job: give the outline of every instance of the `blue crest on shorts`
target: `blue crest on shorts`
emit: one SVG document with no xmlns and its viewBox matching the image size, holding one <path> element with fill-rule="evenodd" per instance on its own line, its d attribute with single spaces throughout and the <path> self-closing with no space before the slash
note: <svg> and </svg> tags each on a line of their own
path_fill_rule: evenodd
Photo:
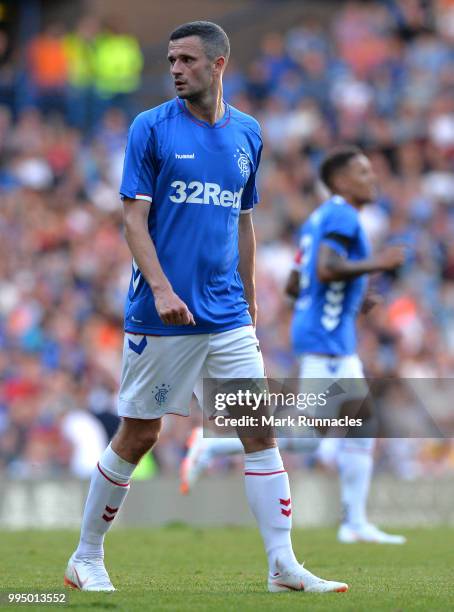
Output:
<svg viewBox="0 0 454 612">
<path fill-rule="evenodd" d="M 129 343 L 129 348 L 135 352 L 139 355 L 141 355 L 147 345 L 147 339 L 145 335 L 140 342 L 140 343 L 136 344 L 130 339 L 129 338 L 128 345 Z"/>
<path fill-rule="evenodd" d="M 165 403 L 167 399 L 167 395 L 171 388 L 170 385 L 167 385 L 163 383 L 159 386 L 155 386 L 155 392 L 156 390 L 154 397 L 158 405 L 161 406 Z"/>
</svg>

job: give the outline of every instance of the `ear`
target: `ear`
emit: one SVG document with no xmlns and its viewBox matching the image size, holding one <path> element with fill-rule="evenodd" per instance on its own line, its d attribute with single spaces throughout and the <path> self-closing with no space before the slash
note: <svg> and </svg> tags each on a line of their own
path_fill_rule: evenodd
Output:
<svg viewBox="0 0 454 612">
<path fill-rule="evenodd" d="M 217 74 L 222 75 L 224 69 L 226 65 L 226 58 L 222 56 L 219 56 L 214 62 L 214 69 L 216 73 Z"/>
</svg>

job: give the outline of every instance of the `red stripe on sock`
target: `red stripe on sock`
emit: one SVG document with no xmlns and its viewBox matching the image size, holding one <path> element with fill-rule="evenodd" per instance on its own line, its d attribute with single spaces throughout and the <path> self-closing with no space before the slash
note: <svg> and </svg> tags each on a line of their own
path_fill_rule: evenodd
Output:
<svg viewBox="0 0 454 612">
<path fill-rule="evenodd" d="M 246 475 L 262 476 L 266 476 L 283 473 L 286 473 L 286 470 L 278 470 L 280 471 L 266 472 L 254 472 L 246 471 L 245 474 Z"/>
<path fill-rule="evenodd" d="M 97 466 L 100 473 L 111 483 L 117 486 L 122 487 L 127 487 L 129 486 L 129 482 L 127 483 L 120 483 L 116 482 L 107 476 L 102 470 L 98 462 Z"/>
</svg>

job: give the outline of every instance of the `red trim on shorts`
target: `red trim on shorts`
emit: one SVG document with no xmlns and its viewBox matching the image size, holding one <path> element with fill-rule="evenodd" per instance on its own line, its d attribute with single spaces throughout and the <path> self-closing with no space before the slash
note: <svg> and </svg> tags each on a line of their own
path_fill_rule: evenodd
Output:
<svg viewBox="0 0 454 612">
<path fill-rule="evenodd" d="M 129 482 L 127 483 L 120 483 L 116 482 L 107 476 L 102 470 L 98 461 L 97 466 L 97 467 L 100 473 L 111 483 L 117 486 L 122 487 L 127 487 L 129 486 Z"/>
<path fill-rule="evenodd" d="M 268 476 L 276 474 L 285 473 L 286 473 L 286 470 L 278 470 L 280 471 L 266 472 L 253 472 L 247 471 L 243 474 L 245 475 L 264 476 Z"/>
</svg>

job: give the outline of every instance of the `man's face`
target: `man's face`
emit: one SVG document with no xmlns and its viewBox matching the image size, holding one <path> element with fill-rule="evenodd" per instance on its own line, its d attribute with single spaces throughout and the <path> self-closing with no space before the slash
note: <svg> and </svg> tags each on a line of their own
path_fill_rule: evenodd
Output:
<svg viewBox="0 0 454 612">
<path fill-rule="evenodd" d="M 170 63 L 170 70 L 174 83 L 177 94 L 180 98 L 191 100 L 198 97 L 209 89 L 213 81 L 213 76 L 215 72 L 215 62 L 209 60 L 203 47 L 202 42 L 198 36 L 191 36 L 169 42 L 168 55 L 168 59 Z"/>
<path fill-rule="evenodd" d="M 365 155 L 358 155 L 352 158 L 339 177 L 343 185 L 345 192 L 348 192 L 352 201 L 357 204 L 364 204 L 372 202 L 376 196 L 376 176 L 369 160 Z"/>
</svg>

